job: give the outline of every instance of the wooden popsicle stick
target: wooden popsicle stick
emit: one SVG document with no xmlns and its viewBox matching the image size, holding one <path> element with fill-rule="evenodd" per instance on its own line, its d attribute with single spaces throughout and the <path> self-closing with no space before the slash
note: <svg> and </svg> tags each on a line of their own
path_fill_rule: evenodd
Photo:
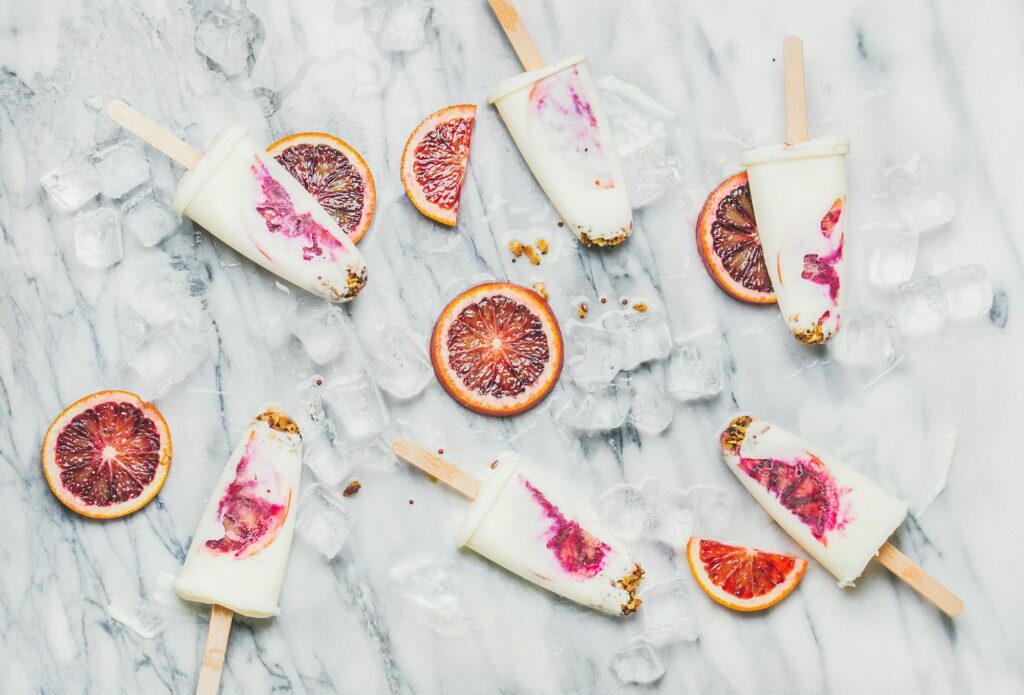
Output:
<svg viewBox="0 0 1024 695">
<path fill-rule="evenodd" d="M 787 144 L 794 144 L 808 140 L 803 51 L 803 42 L 798 36 L 790 36 L 785 39 L 783 50 L 785 91 L 787 126 Z"/>
<path fill-rule="evenodd" d="M 197 695 L 216 695 L 218 691 L 226 654 L 227 643 L 232 623 L 233 613 L 230 609 L 214 604 L 212 608 L 207 639 L 205 647 L 196 691 Z"/>
<path fill-rule="evenodd" d="M 880 563 L 940 609 L 944 613 L 951 618 L 955 618 L 963 612 L 964 604 L 962 600 L 928 574 L 919 566 L 890 543 L 886 542 L 881 548 L 877 556 Z"/>
<path fill-rule="evenodd" d="M 546 64 L 530 34 L 522 23 L 516 10 L 509 0 L 489 0 L 490 5 L 525 70 L 529 71 L 542 68 Z"/>
<path fill-rule="evenodd" d="M 479 479 L 467 473 L 443 458 L 406 438 L 399 438 L 393 441 L 393 452 L 399 457 L 453 488 L 471 500 L 476 499 L 479 493 L 480 483 Z"/>
<path fill-rule="evenodd" d="M 113 120 L 132 133 L 187 169 L 193 169 L 203 157 L 203 153 L 177 138 L 153 121 L 136 111 L 120 100 L 114 100 L 107 106 L 107 115 Z"/>
</svg>

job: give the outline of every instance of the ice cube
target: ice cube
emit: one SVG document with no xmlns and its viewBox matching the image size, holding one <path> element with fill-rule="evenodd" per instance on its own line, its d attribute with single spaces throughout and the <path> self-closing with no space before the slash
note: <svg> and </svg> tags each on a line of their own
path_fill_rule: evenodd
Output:
<svg viewBox="0 0 1024 695">
<path fill-rule="evenodd" d="M 209 347 L 204 335 L 194 327 L 181 321 L 173 321 L 156 329 L 145 338 L 128 357 L 126 361 L 129 382 L 134 385 L 138 393 L 147 399 L 159 398 L 168 392 L 170 388 L 185 379 L 204 361 L 209 353 Z"/>
<path fill-rule="evenodd" d="M 674 404 L 668 396 L 650 374 L 632 379 L 631 383 L 635 391 L 635 397 L 629 415 L 630 422 L 640 431 L 652 434 L 657 434 L 665 430 L 672 421 L 674 413 Z"/>
<path fill-rule="evenodd" d="M 264 25 L 257 15 L 245 9 L 238 12 L 232 12 L 219 8 L 208 11 L 198 23 L 195 36 L 195 47 L 198 53 L 205 57 L 210 67 L 220 71 L 229 79 L 251 73 L 265 36 Z"/>
<path fill-rule="evenodd" d="M 145 604 L 114 599 L 107 607 L 108 615 L 112 619 L 128 628 L 144 639 L 151 639 L 160 633 L 164 628 L 163 618 Z"/>
<path fill-rule="evenodd" d="M 425 355 L 422 341 L 415 340 L 409 331 L 392 327 L 388 327 L 372 335 L 366 346 L 366 351 L 369 357 L 369 371 L 378 386 L 393 397 L 404 400 L 413 398 L 422 392 L 433 376 L 433 370 Z"/>
<path fill-rule="evenodd" d="M 698 485 L 685 490 L 661 491 L 658 502 L 655 533 L 660 541 L 674 548 L 682 548 L 691 535 L 714 535 L 722 531 L 728 522 L 732 507 L 732 496 L 722 489 L 709 486 Z"/>
<path fill-rule="evenodd" d="M 858 367 L 882 367 L 890 365 L 895 357 L 895 345 L 891 330 L 885 317 L 877 313 L 862 313 L 853 312 L 844 314 L 841 329 L 833 342 L 833 355 L 840 364 Z"/>
<path fill-rule="evenodd" d="M 93 165 L 84 159 L 76 156 L 71 158 L 42 176 L 40 182 L 55 202 L 65 209 L 71 211 L 77 210 L 87 202 L 99 195 L 101 189 L 99 177 Z"/>
<path fill-rule="evenodd" d="M 388 572 L 390 583 L 411 611 L 415 620 L 436 634 L 453 638 L 462 637 L 476 630 L 478 626 L 477 620 L 463 602 L 463 597 L 468 593 L 462 576 L 464 570 L 452 563 L 433 557 L 419 556 L 406 559 L 392 567 Z"/>
<path fill-rule="evenodd" d="M 900 286 L 896 309 L 897 326 L 903 335 L 913 339 L 926 337 L 942 330 L 947 321 L 947 303 L 939 280 L 933 276 L 927 276 Z"/>
<path fill-rule="evenodd" d="M 170 201 L 161 193 L 155 189 L 149 189 L 130 199 L 122 207 L 124 225 L 145 247 L 152 247 L 170 236 L 180 226 L 181 218 L 172 211 Z"/>
<path fill-rule="evenodd" d="M 935 230 L 949 223 L 955 215 L 955 204 L 949 190 L 930 175 L 930 166 L 917 155 L 906 164 L 890 168 L 882 175 L 888 191 L 892 195 L 894 208 L 898 217 L 904 226 L 913 231 L 921 233 Z"/>
<path fill-rule="evenodd" d="M 158 263 L 154 263 L 131 269 L 136 273 L 129 286 L 127 300 L 130 307 L 151 326 L 159 326 L 176 319 L 195 325 L 202 311 L 202 301 L 189 293 L 189 278 L 186 272 Z"/>
<path fill-rule="evenodd" d="M 873 285 L 884 288 L 893 288 L 909 280 L 913 272 L 917 254 L 919 237 L 917 233 L 894 228 L 876 230 L 872 233 L 865 235 L 868 280 Z"/>
<path fill-rule="evenodd" d="M 572 380 L 579 386 L 585 388 L 595 384 L 607 384 L 617 375 L 622 368 L 626 352 L 626 341 L 621 335 L 600 328 L 577 323 L 569 326 L 566 343 L 567 349 L 566 362 Z"/>
<path fill-rule="evenodd" d="M 665 672 L 665 667 L 657 654 L 649 643 L 641 639 L 635 639 L 628 643 L 626 647 L 613 657 L 611 667 L 620 681 L 624 683 L 645 684 L 653 683 L 662 677 Z"/>
<path fill-rule="evenodd" d="M 689 579 L 673 578 L 650 586 L 640 594 L 643 601 L 642 611 L 644 627 L 643 639 L 654 646 L 661 647 L 675 642 L 696 640 L 700 634 L 700 623 L 696 615 L 693 597 L 692 583 Z"/>
<path fill-rule="evenodd" d="M 148 158 L 140 146 L 131 141 L 123 140 L 96 151 L 92 156 L 100 180 L 102 193 L 109 198 L 117 199 L 149 180 L 150 171 Z"/>
<path fill-rule="evenodd" d="M 326 364 L 353 346 L 354 335 L 342 310 L 325 302 L 310 302 L 300 306 L 295 317 L 293 332 L 300 341 L 311 359 L 318 364 Z"/>
<path fill-rule="evenodd" d="M 322 398 L 328 415 L 342 440 L 343 446 L 370 439 L 382 432 L 388 423 L 388 415 L 376 387 L 367 377 L 364 372 L 351 377 L 337 379 L 324 383 L 322 391 Z"/>
<path fill-rule="evenodd" d="M 389 445 L 380 439 L 375 439 L 367 444 L 358 445 L 348 448 L 344 452 L 344 458 L 352 467 L 361 471 L 369 471 L 389 474 L 397 471 L 401 468 Z"/>
<path fill-rule="evenodd" d="M 80 213 L 74 219 L 74 242 L 76 257 L 82 264 L 95 268 L 107 268 L 121 261 L 124 255 L 121 221 L 118 212 L 112 208 L 102 207 L 97 209 Z"/>
<path fill-rule="evenodd" d="M 659 200 L 670 190 L 682 181 L 681 163 L 678 158 L 667 154 L 665 141 L 658 139 L 640 148 L 623 155 L 622 162 L 629 199 L 633 209 L 639 209 Z"/>
<path fill-rule="evenodd" d="M 942 273 L 938 277 L 948 308 L 948 319 L 953 322 L 963 322 L 979 319 L 987 315 L 992 307 L 994 295 L 992 284 L 985 268 L 979 264 L 973 264 L 953 268 Z"/>
<path fill-rule="evenodd" d="M 303 462 L 314 474 L 319 481 L 329 486 L 337 486 L 347 476 L 351 473 L 352 467 L 342 458 L 342 454 L 335 445 L 336 443 L 325 432 L 310 438 L 304 437 Z"/>
<path fill-rule="evenodd" d="M 423 46 L 425 38 L 425 26 L 430 10 L 430 6 L 417 0 L 401 1 L 389 9 L 380 34 L 380 49 L 386 52 L 414 52 Z"/>
<path fill-rule="evenodd" d="M 626 350 L 623 360 L 622 369 L 631 370 L 645 362 L 666 357 L 672 349 L 672 338 L 668 324 L 663 314 L 658 311 L 639 312 L 631 310 L 610 313 L 603 320 L 603 324 L 606 329 L 622 336 L 626 343 Z"/>
<path fill-rule="evenodd" d="M 680 339 L 670 354 L 667 370 L 666 389 L 675 398 L 681 401 L 689 401 L 713 397 L 719 394 L 725 387 L 727 379 L 726 365 L 727 353 L 724 338 L 717 327 L 703 330 Z"/>
<path fill-rule="evenodd" d="M 635 486 L 627 483 L 621 483 L 610 488 L 599 497 L 597 507 L 600 516 L 615 535 L 627 541 L 637 539 L 652 529 L 656 518 L 656 503 L 646 491 L 643 483 Z"/>
<path fill-rule="evenodd" d="M 335 557 L 352 534 L 355 526 L 355 519 L 345 510 L 342 497 L 321 483 L 313 483 L 301 495 L 296 520 L 296 531 L 329 561 Z"/>
<path fill-rule="evenodd" d="M 608 384 L 591 386 L 587 391 L 577 392 L 561 406 L 557 417 L 564 424 L 580 431 L 604 431 L 618 429 L 624 422 L 634 399 L 634 390 L 628 383 L 615 382 Z"/>
</svg>

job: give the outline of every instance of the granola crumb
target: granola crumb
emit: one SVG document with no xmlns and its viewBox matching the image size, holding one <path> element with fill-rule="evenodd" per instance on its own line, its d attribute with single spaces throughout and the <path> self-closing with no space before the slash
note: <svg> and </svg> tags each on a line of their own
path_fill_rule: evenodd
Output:
<svg viewBox="0 0 1024 695">
<path fill-rule="evenodd" d="M 495 460 L 491 462 L 490 467 L 492 470 L 497 468 L 499 461 L 497 460 Z"/>
<path fill-rule="evenodd" d="M 532 246 L 526 245 L 524 248 L 524 253 L 533 265 L 539 265 L 541 261 L 540 256 L 536 252 Z"/>
<path fill-rule="evenodd" d="M 641 302 L 639 302 L 634 304 L 632 308 L 636 311 L 640 313 L 646 313 L 649 309 L 648 304 Z"/>
<path fill-rule="evenodd" d="M 358 493 L 362 486 L 359 480 L 354 480 L 347 486 L 343 492 L 343 496 L 349 497 Z"/>
<path fill-rule="evenodd" d="M 547 240 L 543 238 L 539 238 L 536 243 L 538 249 L 540 250 L 541 254 L 546 255 L 549 251 L 549 245 Z"/>
<path fill-rule="evenodd" d="M 589 308 L 586 302 L 580 302 L 578 309 L 578 315 L 581 320 L 587 317 L 589 310 Z"/>
<path fill-rule="evenodd" d="M 545 301 L 549 300 L 549 294 L 545 286 L 545 282 L 540 281 L 533 283 L 533 288 Z"/>
<path fill-rule="evenodd" d="M 640 583 L 645 573 L 643 568 L 639 564 L 635 564 L 634 569 L 631 573 L 622 578 L 617 582 L 619 586 L 629 594 L 629 600 L 621 605 L 621 610 L 623 615 L 630 615 L 640 608 L 643 602 L 641 598 L 637 596 Z"/>
<path fill-rule="evenodd" d="M 514 257 L 520 257 L 523 253 L 526 247 L 523 243 L 517 240 L 513 239 L 508 243 L 508 247 Z"/>
</svg>

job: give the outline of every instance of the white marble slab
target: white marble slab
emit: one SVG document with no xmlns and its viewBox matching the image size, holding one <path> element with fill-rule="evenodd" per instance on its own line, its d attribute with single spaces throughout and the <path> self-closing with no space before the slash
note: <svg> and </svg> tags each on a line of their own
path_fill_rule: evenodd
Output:
<svg viewBox="0 0 1024 695">
<path fill-rule="evenodd" d="M 542 463 L 593 502 L 611 485 L 654 477 L 666 490 L 713 485 L 730 493 L 733 512 L 719 535 L 735 542 L 794 552 L 796 547 L 752 502 L 716 457 L 716 428 L 736 409 L 752 410 L 828 445 L 890 489 L 921 504 L 942 481 L 953 433 L 958 437 L 946 488 L 920 518 L 908 518 L 894 542 L 963 597 L 967 611 L 951 622 L 879 567 L 869 568 L 856 589 L 840 590 L 822 568 L 813 565 L 793 596 L 763 615 L 737 615 L 694 593 L 691 603 L 701 634 L 657 650 L 666 673 L 649 688 L 668 693 L 1024 692 L 1020 497 L 1024 476 L 1010 439 L 1017 430 L 1024 372 L 1018 303 L 1024 296 L 1017 132 L 1024 100 L 1017 3 L 835 3 L 521 2 L 521 13 L 546 57 L 589 52 L 592 70 L 636 85 L 678 115 L 670 138 L 683 178 L 663 199 L 636 212 L 636 233 L 626 245 L 604 253 L 580 249 L 551 211 L 483 93 L 518 67 L 484 0 L 460 0 L 421 7 L 425 30 L 402 33 L 400 5 L 341 0 L 231 2 L 228 11 L 256 22 L 250 56 L 225 71 L 196 50 L 197 26 L 218 3 L 124 2 L 5 4 L 0 6 L 0 496 L 5 513 L 0 554 L 0 670 L 4 692 L 189 692 L 194 686 L 209 611 L 177 600 L 166 584 L 183 560 L 199 511 L 240 430 L 265 400 L 295 400 L 295 386 L 314 373 L 347 374 L 359 368 L 359 349 L 323 368 L 312 363 L 298 340 L 270 322 L 297 298 L 229 249 L 188 225 L 150 249 L 126 233 L 124 260 L 107 272 L 86 268 L 74 254 L 73 217 L 53 204 L 38 180 L 72 153 L 88 154 L 112 134 L 89 105 L 120 96 L 198 146 L 228 122 L 242 122 L 261 143 L 304 129 L 336 133 L 361 151 L 376 176 L 379 206 L 373 227 L 361 245 L 371 272 L 368 289 L 343 312 L 363 340 L 379 323 L 408 327 L 425 339 L 442 304 L 482 277 L 546 283 L 563 328 L 575 320 L 576 296 L 587 295 L 596 321 L 598 298 L 644 300 L 666 313 L 677 336 L 717 324 L 729 345 L 729 385 L 717 398 L 677 406 L 670 429 L 653 436 L 630 426 L 592 437 L 565 431 L 550 417 L 569 384 L 565 376 L 548 405 L 512 421 L 489 420 L 461 409 L 433 381 L 411 402 L 386 401 L 392 434 L 414 437 L 479 475 L 498 451 L 512 447 Z M 451 544 L 464 505 L 457 496 L 400 467 L 390 473 L 356 469 L 364 489 L 344 502 L 358 526 L 339 556 L 329 563 L 297 537 L 276 620 L 236 622 L 223 681 L 224 692 L 623 692 L 611 659 L 643 631 L 643 620 L 612 620 L 545 594 Z M 810 128 L 850 135 L 851 238 L 870 223 L 890 221 L 902 203 L 883 172 L 912 162 L 930 171 L 929 191 L 950 192 L 957 212 L 950 223 L 922 238 L 915 277 L 969 263 L 983 263 L 997 292 L 992 318 L 915 344 L 899 339 L 897 365 L 882 375 L 843 368 L 828 350 L 808 350 L 788 338 L 776 310 L 734 303 L 709 280 L 695 252 L 693 224 L 706 194 L 737 166 L 743 148 L 782 138 L 781 42 L 789 32 L 805 36 Z M 157 500 L 135 516 L 103 523 L 80 518 L 55 502 L 39 470 L 39 443 L 51 419 L 68 403 L 90 391 L 119 386 L 124 359 L 149 329 L 129 304 L 139 273 L 175 262 L 191 271 L 210 357 L 156 402 L 170 421 L 175 451 L 172 471 Z M 464 101 L 481 105 L 459 227 L 451 232 L 420 217 L 408 204 L 397 173 L 407 133 L 431 110 Z M 635 544 L 653 583 L 690 574 L 681 549 L 647 538 Z M 853 241 L 854 305 L 887 313 L 893 298 L 864 286 L 864 251 Z M 511 262 L 508 239 L 549 237 L 554 250 L 540 267 Z M 130 629 L 110 616 L 143 603 L 156 613 L 155 629 Z M 169 195 L 179 171 L 150 151 L 153 185 Z M 434 597 L 402 591 L 409 576 L 438 578 Z"/>
</svg>

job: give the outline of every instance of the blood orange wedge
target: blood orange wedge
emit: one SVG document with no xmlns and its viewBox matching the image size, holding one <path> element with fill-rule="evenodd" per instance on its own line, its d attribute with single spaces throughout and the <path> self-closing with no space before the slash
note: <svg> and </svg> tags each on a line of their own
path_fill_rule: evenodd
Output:
<svg viewBox="0 0 1024 695">
<path fill-rule="evenodd" d="M 725 292 L 742 301 L 763 304 L 772 303 L 776 301 L 758 235 L 746 172 L 742 172 L 725 180 L 707 198 L 696 224 L 696 241 L 701 258 L 709 274 Z"/>
<path fill-rule="evenodd" d="M 563 341 L 557 321 L 548 304 L 533 290 L 509 283 L 489 283 L 474 287 L 452 300 L 442 312 L 435 326 L 431 342 L 431 359 L 436 376 L 447 392 L 463 406 L 481 414 L 503 416 L 518 414 L 536 405 L 548 394 L 558 378 L 563 365 Z"/>
<path fill-rule="evenodd" d="M 42 464 L 45 477 L 55 496 L 65 505 L 74 511 L 93 518 L 113 518 L 130 514 L 147 504 L 162 487 L 170 467 L 172 451 L 170 434 L 164 419 L 157 409 L 134 394 L 122 391 L 106 390 L 87 396 L 69 406 L 54 420 L 45 436 L 42 447 Z"/>
<path fill-rule="evenodd" d="M 402 157 L 401 174 L 404 187 L 411 201 L 424 215 L 449 226 L 456 225 L 461 192 L 467 168 L 472 134 L 475 122 L 476 106 L 462 104 L 447 107 L 432 114 L 423 120 L 408 138 Z"/>
<path fill-rule="evenodd" d="M 747 547 L 727 545 L 714 540 L 691 537 L 687 545 L 688 562 L 695 579 L 704 591 L 715 601 L 734 610 L 745 611 L 754 611 L 766 609 L 785 598 L 799 583 L 807 567 L 807 561 L 793 556 L 771 553 Z"/>
<path fill-rule="evenodd" d="M 358 243 L 370 226 L 375 211 L 376 199 L 375 184 L 370 170 L 358 152 L 342 140 L 324 133 L 306 132 L 285 137 L 268 147 L 268 152 L 305 187 L 332 216 L 353 243 Z"/>
</svg>

